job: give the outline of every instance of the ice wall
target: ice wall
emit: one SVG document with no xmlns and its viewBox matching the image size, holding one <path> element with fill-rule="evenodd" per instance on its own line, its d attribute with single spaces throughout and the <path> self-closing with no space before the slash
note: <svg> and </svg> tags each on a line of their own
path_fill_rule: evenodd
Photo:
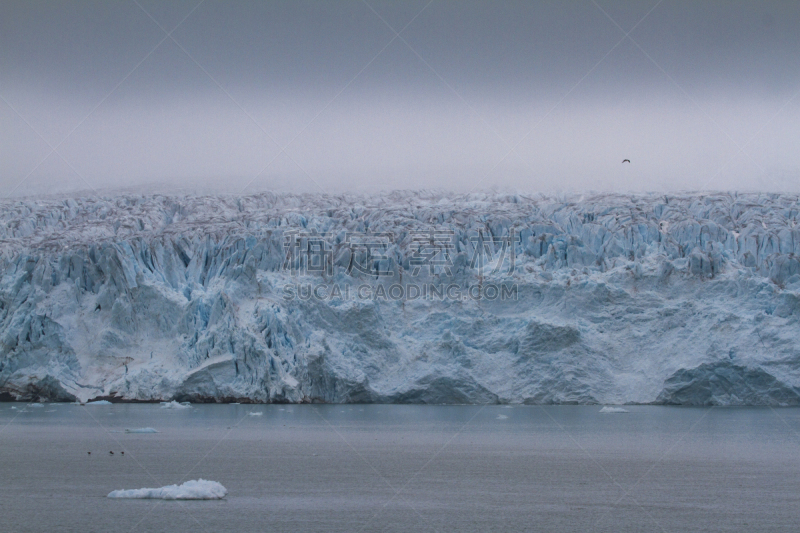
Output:
<svg viewBox="0 0 800 533">
<path fill-rule="evenodd" d="M 555 197 L 481 194 L 460 197 L 429 193 L 395 193 L 372 196 L 279 195 L 231 196 L 126 196 L 1 202 L 0 229 L 0 396 L 7 399 L 82 400 L 92 399 L 289 402 L 563 403 L 800 404 L 800 233 L 798 196 L 741 194 L 599 195 Z M 322 235 L 328 268 L 316 270 L 291 253 L 297 235 Z M 463 291 L 440 298 L 382 297 L 379 288 L 455 284 Z M 514 288 L 505 298 L 472 298 L 465 288 L 494 285 Z M 330 295 L 332 287 L 367 287 L 364 297 Z M 377 235 L 380 247 L 353 245 Z M 303 288 L 325 287 L 316 297 L 303 296 Z M 485 250 L 487 261 L 474 261 Z"/>
</svg>

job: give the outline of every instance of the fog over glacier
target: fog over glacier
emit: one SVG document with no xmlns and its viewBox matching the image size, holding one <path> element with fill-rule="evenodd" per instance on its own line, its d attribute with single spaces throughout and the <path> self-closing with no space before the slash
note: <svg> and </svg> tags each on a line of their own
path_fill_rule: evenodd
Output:
<svg viewBox="0 0 800 533">
<path fill-rule="evenodd" d="M 396 192 L 372 195 L 298 195 L 269 193 L 247 196 L 122 195 L 103 197 L 3 201 L 0 211 L 0 393 L 5 399 L 175 401 L 496 403 L 656 403 L 702 405 L 790 405 L 799 403 L 800 201 L 796 195 L 715 193 L 558 196 L 498 194 L 451 195 L 421 192 Z"/>
</svg>

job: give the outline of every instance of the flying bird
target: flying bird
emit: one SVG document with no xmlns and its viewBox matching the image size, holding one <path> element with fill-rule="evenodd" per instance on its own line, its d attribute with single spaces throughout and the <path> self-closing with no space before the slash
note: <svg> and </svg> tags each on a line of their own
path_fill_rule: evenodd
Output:
<svg viewBox="0 0 800 533">
<path fill-rule="evenodd" d="M 632 162 L 628 159 L 624 159 L 622 162 L 623 164 L 627 162 L 627 163 L 631 163 Z"/>
</svg>

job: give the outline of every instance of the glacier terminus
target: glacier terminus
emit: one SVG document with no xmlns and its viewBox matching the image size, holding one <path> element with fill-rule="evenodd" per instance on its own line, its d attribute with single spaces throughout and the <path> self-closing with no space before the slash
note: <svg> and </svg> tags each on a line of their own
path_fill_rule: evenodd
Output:
<svg viewBox="0 0 800 533">
<path fill-rule="evenodd" d="M 23 401 L 310 402 L 601 404 L 796 405 L 800 403 L 800 201 L 793 195 L 732 193 L 533 195 L 485 193 L 462 196 L 431 192 L 395 192 L 369 195 L 259 194 L 247 196 L 152 195 L 2 200 L 0 237 L 0 397 Z"/>
</svg>

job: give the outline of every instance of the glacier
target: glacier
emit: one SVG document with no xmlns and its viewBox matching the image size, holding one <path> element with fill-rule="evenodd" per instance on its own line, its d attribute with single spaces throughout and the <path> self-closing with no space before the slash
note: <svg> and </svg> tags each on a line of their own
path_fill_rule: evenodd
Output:
<svg viewBox="0 0 800 533">
<path fill-rule="evenodd" d="M 424 191 L 377 194 L 116 195 L 75 198 L 32 198 L 0 201 L 0 399 L 22 401 L 252 402 L 257 403 L 331 402 L 561 404 L 800 405 L 800 202 L 797 195 L 744 193 L 596 194 L 533 195 L 494 193 L 461 195 Z M 455 294 L 411 296 L 411 287 L 455 286 Z M 322 255 L 292 256 L 295 241 L 304 252 L 322 242 Z M 503 299 L 480 291 L 501 285 L 510 289 Z M 406 293 L 397 299 L 381 292 L 393 285 Z M 489 259 L 476 262 L 479 251 Z"/>
</svg>

